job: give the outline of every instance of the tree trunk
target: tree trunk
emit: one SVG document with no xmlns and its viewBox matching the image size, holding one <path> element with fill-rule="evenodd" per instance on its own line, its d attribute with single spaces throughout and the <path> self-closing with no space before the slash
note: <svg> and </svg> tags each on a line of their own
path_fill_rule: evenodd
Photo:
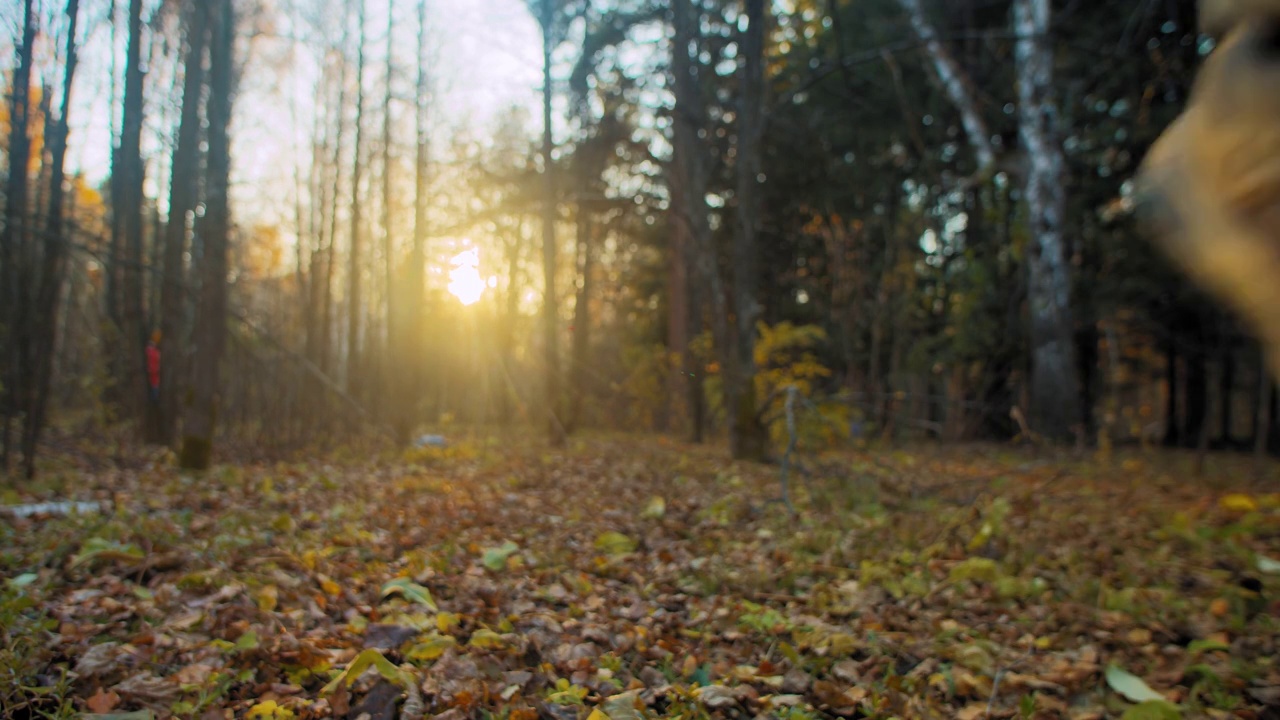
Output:
<svg viewBox="0 0 1280 720">
<path fill-rule="evenodd" d="M 586 202 L 580 199 L 579 203 L 577 225 L 581 284 L 576 295 L 572 333 L 571 384 L 572 403 L 568 423 L 571 432 L 580 422 L 588 383 L 586 382 L 590 341 L 590 305 L 594 259 L 594 220 Z"/>
<path fill-rule="evenodd" d="M 1024 188 L 1031 240 L 1028 264 L 1029 278 L 1028 296 L 1031 350 L 1030 425 L 1035 432 L 1054 440 L 1067 440 L 1081 421 L 1080 386 L 1074 344 L 1069 263 L 1064 250 L 1065 160 L 1055 125 L 1058 112 L 1052 95 L 1054 55 L 1050 35 L 1050 0 L 1015 0 L 1014 5 L 1020 124 L 1020 133 L 1029 162 Z"/>
<path fill-rule="evenodd" d="M 548 431 L 551 444 L 558 447 L 565 443 L 566 433 L 559 416 L 560 392 L 559 363 L 559 344 L 557 315 L 556 272 L 556 243 L 557 197 L 553 154 L 554 146 L 552 131 L 552 102 L 553 92 L 551 75 L 553 43 L 554 4 L 552 0 L 542 0 L 543 78 L 543 138 L 542 146 L 543 168 L 543 263 L 544 285 L 543 313 L 544 369 L 544 403 L 548 416 Z"/>
<path fill-rule="evenodd" d="M 116 380 L 121 385 L 125 407 L 141 418 L 144 440 L 154 442 L 154 408 L 148 397 L 145 353 L 146 335 L 143 276 L 144 261 L 143 218 L 143 201 L 144 165 L 141 153 L 141 140 L 144 117 L 144 97 L 142 0 L 130 0 L 128 15 L 129 38 L 126 53 L 124 108 L 118 154 L 118 165 L 112 171 L 116 177 L 114 189 L 119 195 L 113 201 L 114 217 L 120 229 L 124 255 L 120 263 L 121 292 L 120 329 L 123 362 Z"/>
<path fill-rule="evenodd" d="M 674 35 L 672 69 L 676 102 L 673 125 L 674 152 L 670 168 L 672 189 L 681 193 L 679 221 L 683 223 L 690 247 L 689 275 L 692 287 L 704 287 L 710 308 L 710 324 L 714 345 L 722 361 L 722 372 L 730 353 L 729 309 L 712 239 L 707 201 L 709 152 L 699 135 L 706 127 L 706 106 L 699 81 L 706 69 L 698 58 L 702 43 L 700 35 L 701 17 L 691 0 L 673 0 L 671 11 Z M 702 392 L 701 367 L 690 380 L 690 395 Z M 702 296 L 699 289 L 698 297 L 690 299 L 691 311 L 699 321 Z M 701 322 L 691 324 L 691 337 L 696 337 Z M 700 440 L 701 424 L 695 416 L 695 432 Z M 694 410 L 696 417 L 700 406 L 696 404 Z M 731 407 L 726 399 L 726 412 Z M 700 396 L 693 401 L 701 404 Z"/>
<path fill-rule="evenodd" d="M 29 134 L 30 114 L 30 82 L 37 22 L 32 0 L 24 0 L 22 41 L 17 50 L 18 64 L 14 73 L 10 101 L 10 134 L 8 148 L 9 166 L 6 187 L 6 208 L 4 230 L 0 240 L 0 292 L 4 292 L 0 320 L 4 334 L 0 339 L 0 350 L 4 355 L 0 362 L 4 372 L 0 375 L 4 404 L 3 448 L 0 452 L 3 471 L 9 473 L 12 422 L 19 409 L 20 401 L 18 393 L 24 373 L 23 365 L 24 329 L 27 324 L 27 299 L 22 291 L 23 279 L 30 270 L 26 263 L 28 184 L 27 170 L 32 152 Z"/>
<path fill-rule="evenodd" d="M 1172 336 L 1164 342 L 1165 368 L 1165 380 L 1167 400 L 1165 410 L 1165 433 L 1162 443 L 1165 447 L 1178 447 L 1181 443 L 1181 425 L 1179 421 L 1178 404 L 1179 404 L 1178 357 L 1175 341 Z M 1171 333 L 1171 328 L 1165 328 Z"/>
<path fill-rule="evenodd" d="M 992 135 L 982 114 L 969 80 L 959 65 L 944 46 L 934 25 L 928 17 L 920 0 L 898 0 L 907 14 L 913 31 L 924 44 L 933 73 L 947 97 L 960 113 L 964 130 L 971 148 L 974 152 L 977 165 L 976 179 L 984 177 L 994 172 L 995 151 L 992 141 Z"/>
<path fill-rule="evenodd" d="M 426 248 L 429 229 L 428 222 L 430 143 L 428 120 L 429 82 L 430 78 L 426 53 L 427 41 L 427 23 L 426 0 L 419 0 L 417 6 L 418 38 L 418 67 L 415 108 L 416 136 L 414 226 L 413 242 L 405 282 L 406 321 L 407 327 L 405 352 L 407 357 L 405 378 L 407 403 L 405 423 L 411 426 L 416 419 L 424 388 L 423 361 L 426 355 L 423 327 L 423 313 Z"/>
<path fill-rule="evenodd" d="M 168 446 L 175 443 L 179 409 L 179 390 L 183 385 L 181 369 L 185 366 L 179 350 L 189 345 L 184 340 L 185 309 L 189 301 L 184 265 L 188 234 L 188 215 L 194 212 L 199 196 L 199 177 L 201 118 L 201 100 L 205 83 L 204 59 L 208 38 L 209 17 L 206 3 L 198 0 L 189 4 L 182 105 L 176 145 L 173 153 L 168 221 L 164 241 L 161 323 L 162 348 L 160 402 L 160 440 Z"/>
<path fill-rule="evenodd" d="M 1219 400 L 1220 428 L 1222 441 L 1225 447 L 1232 447 L 1234 443 L 1233 410 L 1233 395 L 1235 372 L 1234 354 L 1227 344 L 1228 340 L 1223 336 L 1220 354 L 1221 364 L 1219 382 Z"/>
<path fill-rule="evenodd" d="M 1258 467 L 1260 467 L 1267 454 L 1267 441 L 1270 434 L 1272 379 L 1267 361 L 1266 351 L 1262 350 L 1259 360 L 1259 371 L 1255 417 L 1253 454 Z"/>
<path fill-rule="evenodd" d="M 363 383 L 361 361 L 361 330 L 362 274 L 361 242 L 362 206 L 360 195 L 363 172 L 361 152 L 363 131 L 365 51 L 366 47 L 365 0 L 359 0 L 357 7 L 358 17 L 358 44 L 356 77 L 355 144 L 353 155 L 351 191 L 351 216 L 347 303 L 347 366 L 346 393 L 358 402 L 362 401 Z"/>
<path fill-rule="evenodd" d="M 387 7 L 385 85 L 383 104 L 382 151 L 382 222 L 384 266 L 384 285 L 383 292 L 385 308 L 384 317 L 385 329 L 382 348 L 382 360 L 378 368 L 379 403 L 384 409 L 384 416 L 395 427 L 402 425 L 400 418 L 405 414 L 404 403 L 405 397 L 391 387 L 400 367 L 399 328 L 396 314 L 399 310 L 397 306 L 395 272 L 394 238 L 392 230 L 392 121 L 391 108 L 393 96 L 395 5 L 394 0 L 388 0 Z"/>
<path fill-rule="evenodd" d="M 60 113 L 48 139 L 50 150 L 49 196 L 43 264 L 37 291 L 34 328 L 33 376 L 29 389 L 23 441 L 23 448 L 27 478 L 35 476 L 35 461 L 40 433 L 44 427 L 55 362 L 55 350 L 68 244 L 64 233 L 65 161 L 69 132 L 69 115 L 75 74 L 78 62 L 76 39 L 80 0 L 68 0 L 66 8 L 68 19 L 66 54 Z"/>
<path fill-rule="evenodd" d="M 1197 448 L 1203 429 L 1208 425 L 1209 405 L 1208 359 L 1206 350 L 1197 347 L 1186 359 L 1185 404 L 1186 409 L 1181 434 L 1182 442 L 1186 448 Z"/>
<path fill-rule="evenodd" d="M 342 161 L 345 124 L 344 117 L 347 94 L 347 70 L 346 53 L 348 44 L 349 24 L 344 22 L 338 62 L 338 96 L 335 115 L 335 134 L 330 167 L 332 174 L 328 203 L 328 226 L 326 232 L 327 239 L 324 254 L 324 281 L 322 287 L 323 294 L 320 312 L 319 366 L 327 374 L 333 375 L 335 364 L 330 362 L 332 357 L 334 320 L 332 287 L 334 271 L 337 264 L 336 241 L 338 230 L 338 207 L 342 184 Z"/>
<path fill-rule="evenodd" d="M 203 274 L 195 333 L 196 353 L 193 368 L 192 389 L 183 426 L 184 437 L 179 459 L 181 467 L 192 470 L 205 470 L 210 466 L 217 416 L 217 399 L 219 388 L 219 368 L 226 341 L 228 298 L 227 280 L 230 221 L 228 195 L 230 172 L 229 128 L 232 112 L 234 48 L 235 44 L 235 12 L 232 0 L 210 0 L 210 75 L 207 132 L 208 154 L 206 188 L 206 212 L 201 228 L 204 241 Z"/>
<path fill-rule="evenodd" d="M 763 181 L 762 144 L 765 120 L 764 94 L 765 90 L 764 45 L 769 14 L 764 0 L 745 0 L 747 25 L 740 42 L 743 61 L 739 99 L 735 173 L 736 177 L 736 222 L 733 247 L 734 307 L 736 315 L 735 347 L 725 377 L 725 392 L 727 407 L 730 413 L 730 444 L 734 459 L 763 461 L 767 454 L 768 437 L 760 418 L 760 410 L 755 385 L 755 344 L 756 324 L 762 312 L 758 297 L 758 249 L 761 215 L 759 188 Z"/>
</svg>

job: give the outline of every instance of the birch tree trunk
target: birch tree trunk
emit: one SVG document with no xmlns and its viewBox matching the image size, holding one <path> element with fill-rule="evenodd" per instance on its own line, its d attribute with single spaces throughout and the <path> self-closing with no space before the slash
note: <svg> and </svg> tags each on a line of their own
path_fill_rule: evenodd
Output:
<svg viewBox="0 0 1280 720">
<path fill-rule="evenodd" d="M 1051 12 L 1049 0 L 1015 0 L 1013 7 L 1016 42 L 1020 135 L 1028 161 L 1024 190 L 1031 245 L 1028 256 L 1031 357 L 1030 422 L 1034 431 L 1052 439 L 1066 440 L 1083 421 L 1071 302 L 1071 278 L 1064 237 L 1065 185 L 1065 159 L 1058 134 L 1058 111 L 1053 92 L 1053 68 L 1054 56 L 1050 34 Z"/>
<path fill-rule="evenodd" d="M 955 60 L 942 42 L 939 33 L 925 11 L 921 0 L 898 0 L 901 6 L 907 14 L 914 33 L 921 40 L 929 57 L 931 70 L 945 94 L 960 114 L 966 137 L 975 155 L 977 170 L 974 178 L 983 179 L 994 171 L 996 155 L 987 124 L 978 105 L 967 75 Z"/>
</svg>

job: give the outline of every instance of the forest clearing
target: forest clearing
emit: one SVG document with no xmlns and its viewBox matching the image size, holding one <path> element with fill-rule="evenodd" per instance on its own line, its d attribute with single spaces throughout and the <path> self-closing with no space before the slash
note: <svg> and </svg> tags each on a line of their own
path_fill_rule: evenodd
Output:
<svg viewBox="0 0 1280 720">
<path fill-rule="evenodd" d="M 0 612 L 5 640 L 0 672 L 33 683 L 0 690 L 11 717 L 222 718 L 414 717 L 571 718 L 900 717 L 935 718 L 1271 717 L 1280 698 L 1280 668 L 1275 667 L 1280 556 L 1280 495 L 1259 493 L 1276 485 L 1274 467 L 1257 483 L 1246 461 L 1212 458 L 1206 477 L 1195 478 L 1190 455 L 1130 452 L 1110 458 L 998 446 L 845 452 L 808 458 L 812 476 L 796 485 L 794 517 L 778 501 L 778 468 L 722 461 L 722 451 L 654 438 L 596 436 L 557 452 L 507 436 L 476 436 L 452 447 L 365 459 L 318 458 L 304 462 L 218 467 L 200 481 L 151 462 L 130 469 L 80 472 L 71 464 L 19 500 L 72 498 L 101 504 L 102 511 L 74 517 L 6 518 L 0 525 L 4 583 Z"/>
<path fill-rule="evenodd" d="M 704 720 L 1280 718 L 1280 0 L 18 0 L 0 9 L 0 719 Z"/>
</svg>

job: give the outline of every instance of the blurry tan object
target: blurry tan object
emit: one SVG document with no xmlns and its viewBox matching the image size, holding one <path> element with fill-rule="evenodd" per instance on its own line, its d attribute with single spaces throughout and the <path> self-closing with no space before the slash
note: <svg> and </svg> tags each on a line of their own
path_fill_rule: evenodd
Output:
<svg viewBox="0 0 1280 720">
<path fill-rule="evenodd" d="M 1220 33 L 1222 40 L 1204 64 L 1183 115 L 1154 143 L 1139 173 L 1138 184 L 1143 207 L 1156 232 L 1158 243 L 1186 273 L 1244 317 L 1268 348 L 1273 374 L 1280 378 L 1280 0 L 1223 0 L 1202 5 L 1202 18 L 1206 31 Z"/>
</svg>

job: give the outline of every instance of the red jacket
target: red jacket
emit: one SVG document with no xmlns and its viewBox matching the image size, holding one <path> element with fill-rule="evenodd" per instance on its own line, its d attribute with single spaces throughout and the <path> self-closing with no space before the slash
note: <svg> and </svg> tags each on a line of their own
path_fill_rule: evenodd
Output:
<svg viewBox="0 0 1280 720">
<path fill-rule="evenodd" d="M 148 379 L 151 389 L 159 388 L 160 384 L 160 368 L 161 354 L 158 347 L 153 344 L 148 344 L 146 351 L 146 362 Z"/>
</svg>

